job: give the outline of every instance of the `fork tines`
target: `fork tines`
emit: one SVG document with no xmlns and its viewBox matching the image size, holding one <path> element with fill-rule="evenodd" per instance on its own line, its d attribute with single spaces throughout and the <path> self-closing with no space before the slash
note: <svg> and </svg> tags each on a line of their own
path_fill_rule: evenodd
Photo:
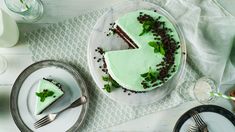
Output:
<svg viewBox="0 0 235 132">
<path fill-rule="evenodd" d="M 50 123 L 53 121 L 56 115 L 54 117 L 53 114 L 48 114 L 50 115 L 45 116 L 36 122 L 34 123 L 34 127 L 37 129 Z"/>
<path fill-rule="evenodd" d="M 201 126 L 205 126 L 206 124 L 202 119 L 197 111 L 194 111 L 194 112 L 192 116 L 195 121 L 196 124 L 200 127 Z"/>
<path fill-rule="evenodd" d="M 188 130 L 187 128 L 187 132 L 198 132 L 198 127 L 194 125 L 189 125 Z"/>
</svg>

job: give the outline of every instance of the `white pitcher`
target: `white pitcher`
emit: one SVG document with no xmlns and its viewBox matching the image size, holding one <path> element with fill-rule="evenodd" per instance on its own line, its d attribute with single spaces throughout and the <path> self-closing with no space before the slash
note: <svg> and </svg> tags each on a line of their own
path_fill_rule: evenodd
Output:
<svg viewBox="0 0 235 132">
<path fill-rule="evenodd" d="M 0 8 L 0 47 L 11 47 L 15 45 L 18 41 L 19 37 L 19 30 L 15 20 L 12 18 L 5 12 Z"/>
</svg>

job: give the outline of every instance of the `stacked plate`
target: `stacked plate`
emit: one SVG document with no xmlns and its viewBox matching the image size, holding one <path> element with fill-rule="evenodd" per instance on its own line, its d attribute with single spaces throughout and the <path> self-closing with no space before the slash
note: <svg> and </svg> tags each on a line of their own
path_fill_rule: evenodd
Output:
<svg viewBox="0 0 235 132">
<path fill-rule="evenodd" d="M 203 120 L 207 125 L 209 132 L 235 132 L 235 115 L 229 111 L 221 107 L 213 105 L 202 105 L 191 109 L 182 115 L 177 122 L 174 128 L 174 132 L 188 132 L 190 126 L 195 126 L 195 123 L 192 117 L 191 116 L 194 111 L 198 112 Z"/>
</svg>

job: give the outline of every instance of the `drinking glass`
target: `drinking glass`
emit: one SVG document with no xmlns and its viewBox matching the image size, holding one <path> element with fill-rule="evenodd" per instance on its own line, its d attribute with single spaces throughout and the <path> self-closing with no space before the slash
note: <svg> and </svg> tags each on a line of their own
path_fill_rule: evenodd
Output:
<svg viewBox="0 0 235 132">
<path fill-rule="evenodd" d="M 199 78 L 199 79 L 187 86 L 180 89 L 180 94 L 184 99 L 189 101 L 193 100 L 197 100 L 199 103 L 204 104 L 209 104 L 214 102 L 216 98 L 215 96 L 211 96 L 210 93 L 213 92 L 217 92 L 218 88 L 218 87 L 213 79 L 204 76 L 204 77 Z"/>
<path fill-rule="evenodd" d="M 209 104 L 214 102 L 216 98 L 215 96 L 211 96 L 210 92 L 217 92 L 217 90 L 218 90 L 214 80 L 211 79 L 207 77 L 203 77 L 196 81 L 196 82 L 193 89 L 194 97 L 197 101 L 203 104 Z"/>
<path fill-rule="evenodd" d="M 2 74 L 6 71 L 7 67 L 7 61 L 5 57 L 0 55 L 0 74 Z"/>
<path fill-rule="evenodd" d="M 19 15 L 23 16 L 23 18 L 27 21 L 33 22 L 39 20 L 40 18 L 43 14 L 43 5 L 41 1 L 39 0 L 5 0 L 5 3 L 8 9 L 15 13 L 19 14 Z"/>
</svg>

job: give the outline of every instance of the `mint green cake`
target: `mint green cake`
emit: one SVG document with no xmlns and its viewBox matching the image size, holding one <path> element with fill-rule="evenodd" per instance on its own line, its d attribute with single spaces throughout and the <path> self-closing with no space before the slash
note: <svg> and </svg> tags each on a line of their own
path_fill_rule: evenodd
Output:
<svg viewBox="0 0 235 132">
<path fill-rule="evenodd" d="M 61 89 L 59 84 L 51 80 L 42 79 L 39 83 L 36 94 L 36 102 L 35 113 L 36 115 L 40 114 L 53 103 L 59 99 L 64 93 Z"/>
<path fill-rule="evenodd" d="M 116 51 L 111 51 L 105 52 L 104 56 L 108 71 L 109 75 L 119 84 L 125 88 L 130 90 L 137 91 L 148 91 L 156 88 L 162 85 L 167 81 L 174 76 L 178 69 L 179 68 L 181 56 L 180 41 L 178 34 L 175 28 L 171 22 L 164 16 L 154 11 L 150 10 L 136 10 L 138 11 L 131 12 L 124 15 L 115 21 L 115 25 L 116 33 L 124 39 L 133 49 L 120 50 Z M 148 76 L 147 73 L 149 69 L 153 71 L 153 76 L 157 78 L 152 80 L 146 82 L 142 76 Z M 156 66 L 165 63 L 169 63 L 163 60 L 164 57 L 170 59 L 169 64 L 165 65 L 166 68 L 162 70 L 162 71 Z M 157 29 L 157 25 L 162 25 L 162 28 Z M 162 78 L 164 70 L 170 73 L 164 73 L 164 77 Z M 148 24 L 153 27 L 150 31 Z M 156 43 L 157 46 L 151 45 L 150 47 L 151 43 Z M 153 34 L 155 30 L 159 35 Z M 173 54 L 173 59 L 168 54 Z M 169 37 L 164 39 L 164 35 Z M 170 48 L 174 49 L 172 52 Z M 152 46 L 156 47 L 156 52 L 154 47 Z M 160 22 L 166 23 L 164 24 Z M 159 36 L 158 38 L 155 36 Z M 153 83 L 153 85 L 149 83 Z M 143 87 L 143 83 L 145 87 Z M 164 34 L 162 33 L 167 32 Z"/>
</svg>

